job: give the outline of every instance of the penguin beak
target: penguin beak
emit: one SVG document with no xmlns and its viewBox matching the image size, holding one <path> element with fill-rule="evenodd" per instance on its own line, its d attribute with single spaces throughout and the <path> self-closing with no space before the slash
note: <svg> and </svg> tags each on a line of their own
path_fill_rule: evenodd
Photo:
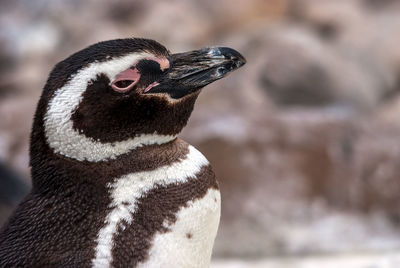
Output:
<svg viewBox="0 0 400 268">
<path fill-rule="evenodd" d="M 240 53 L 233 49 L 226 47 L 211 47 L 183 53 L 172 54 L 170 60 L 171 66 L 166 72 L 164 76 L 158 81 L 158 85 L 149 90 L 148 93 L 167 93 L 173 98 L 180 98 L 198 90 L 211 83 L 224 77 L 231 72 L 243 66 L 246 62 L 245 58 Z"/>
</svg>

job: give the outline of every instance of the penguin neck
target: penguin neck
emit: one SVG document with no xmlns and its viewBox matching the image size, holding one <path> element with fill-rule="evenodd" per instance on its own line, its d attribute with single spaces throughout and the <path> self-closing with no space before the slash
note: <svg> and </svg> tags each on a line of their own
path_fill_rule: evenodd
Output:
<svg viewBox="0 0 400 268">
<path fill-rule="evenodd" d="M 31 138 L 30 154 L 31 158 L 30 160 L 33 188 L 39 191 L 48 191 L 48 187 L 64 188 L 68 185 L 78 185 L 84 183 L 106 190 L 108 184 L 116 177 L 131 173 L 156 169 L 160 166 L 171 164 L 185 158 L 188 152 L 188 144 L 179 138 L 172 137 L 164 142 L 138 146 L 124 153 L 118 154 L 100 161 L 81 160 L 69 157 L 56 152 L 47 142 L 43 125 L 40 127 L 34 123 Z"/>
<path fill-rule="evenodd" d="M 179 160 L 187 154 L 188 144 L 177 138 L 176 135 L 164 136 L 165 139 L 154 139 L 154 135 L 150 134 L 146 144 L 142 139 L 139 143 L 137 138 L 143 138 L 143 136 L 135 137 L 129 141 L 131 146 L 124 146 L 123 142 L 114 147 L 112 143 L 104 145 L 100 142 L 95 141 L 95 146 L 80 146 L 76 144 L 81 140 L 69 139 L 69 135 L 64 135 L 60 137 L 59 142 L 63 142 L 62 137 L 66 143 L 51 143 L 48 138 L 50 133 L 45 125 L 45 117 L 48 105 L 48 101 L 51 97 L 51 91 L 44 91 L 40 100 L 36 111 L 32 128 L 30 143 L 30 161 L 33 190 L 38 190 L 45 191 L 50 187 L 59 187 L 64 188 L 67 184 L 71 186 L 81 183 L 88 183 L 96 187 L 105 188 L 107 184 L 114 178 L 120 175 L 146 170 L 154 169 L 161 165 L 167 165 Z M 66 147 L 72 150 L 66 152 L 61 150 Z M 96 151 L 92 149 L 96 146 L 99 146 Z M 82 152 L 84 157 L 73 157 L 77 155 L 82 156 Z M 93 156 L 91 158 L 84 156 Z"/>
</svg>

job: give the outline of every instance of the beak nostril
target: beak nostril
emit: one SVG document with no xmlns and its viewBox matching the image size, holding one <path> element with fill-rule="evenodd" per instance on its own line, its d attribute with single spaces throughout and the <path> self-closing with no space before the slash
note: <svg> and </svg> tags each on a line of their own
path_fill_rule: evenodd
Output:
<svg viewBox="0 0 400 268">
<path fill-rule="evenodd" d="M 218 67 L 216 71 L 216 72 L 218 76 L 222 76 L 226 74 L 228 71 L 228 69 L 224 67 Z"/>
</svg>

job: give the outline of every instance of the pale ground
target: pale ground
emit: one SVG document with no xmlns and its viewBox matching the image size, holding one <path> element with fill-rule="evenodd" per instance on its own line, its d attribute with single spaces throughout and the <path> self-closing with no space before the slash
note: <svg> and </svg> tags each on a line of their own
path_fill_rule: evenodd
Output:
<svg viewBox="0 0 400 268">
<path fill-rule="evenodd" d="M 339 268 L 396 268 L 400 267 L 400 250 L 395 252 L 369 253 L 348 254 L 338 255 L 314 256 L 286 258 L 273 257 L 260 260 L 238 260 L 240 259 L 214 260 L 211 265 L 211 268 Z"/>
</svg>

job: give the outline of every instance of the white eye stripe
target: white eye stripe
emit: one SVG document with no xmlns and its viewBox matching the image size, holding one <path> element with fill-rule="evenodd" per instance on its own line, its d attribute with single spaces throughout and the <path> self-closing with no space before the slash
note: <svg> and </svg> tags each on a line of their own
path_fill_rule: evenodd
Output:
<svg viewBox="0 0 400 268">
<path fill-rule="evenodd" d="M 160 144 L 168 142 L 174 139 L 175 135 L 158 135 L 157 133 L 141 135 L 132 139 L 111 143 L 101 143 L 91 138 L 85 136 L 73 128 L 73 124 L 71 117 L 81 101 L 88 84 L 93 80 L 101 73 L 107 75 L 112 82 L 118 74 L 132 66 L 136 62 L 142 59 L 155 56 L 148 53 L 142 53 L 140 54 L 135 54 L 103 62 L 95 62 L 90 64 L 72 76 L 70 80 L 62 87 L 56 90 L 48 105 L 47 111 L 44 117 L 45 134 L 48 144 L 55 152 L 74 159 L 95 162 L 116 158 L 119 155 L 124 154 L 140 146 L 152 144 Z"/>
</svg>

